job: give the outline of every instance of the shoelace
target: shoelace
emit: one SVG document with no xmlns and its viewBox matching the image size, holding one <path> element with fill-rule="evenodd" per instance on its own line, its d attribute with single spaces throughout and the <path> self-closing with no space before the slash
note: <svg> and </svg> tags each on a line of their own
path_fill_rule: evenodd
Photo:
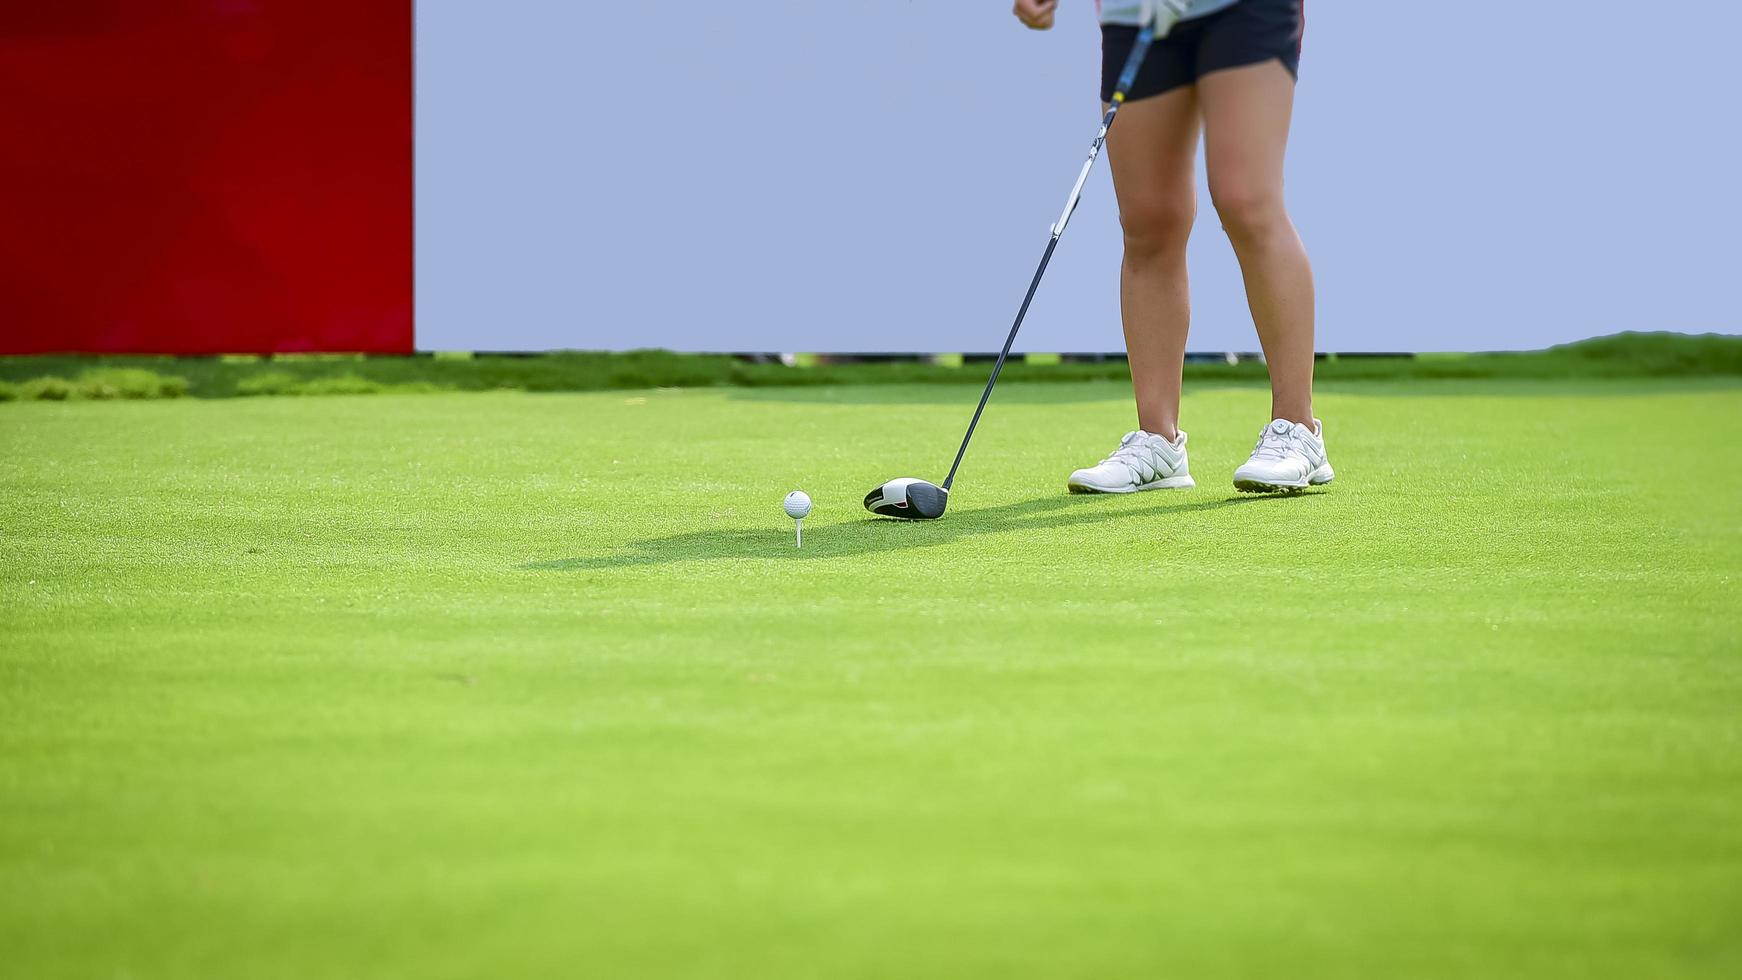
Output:
<svg viewBox="0 0 1742 980">
<path fill-rule="evenodd" d="M 1159 472 L 1155 459 L 1155 454 L 1137 438 L 1137 432 L 1127 433 L 1120 445 L 1110 456 L 1103 460 L 1103 465 L 1114 462 L 1119 462 L 1141 473 L 1147 471 L 1151 473 Z"/>
<path fill-rule="evenodd" d="M 1257 458 L 1280 460 L 1294 453 L 1296 449 L 1296 439 L 1292 430 L 1285 433 L 1278 433 L 1266 425 L 1252 455 Z"/>
</svg>

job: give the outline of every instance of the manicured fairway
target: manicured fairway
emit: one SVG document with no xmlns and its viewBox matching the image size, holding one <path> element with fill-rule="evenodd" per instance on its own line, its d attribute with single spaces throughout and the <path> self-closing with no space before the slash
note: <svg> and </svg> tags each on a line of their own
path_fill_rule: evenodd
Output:
<svg viewBox="0 0 1742 980">
<path fill-rule="evenodd" d="M 1198 490 L 1103 499 L 1066 496 L 1064 475 L 1105 453 L 1130 424 L 1124 389 L 1109 382 L 999 390 L 943 522 L 914 526 L 868 520 L 858 499 L 890 476 L 941 477 L 977 390 L 960 386 L 291 398 L 226 401 L 0 405 L 0 974 L 22 978 L 607 977 L 1737 977 L 1742 966 L 1742 384 L 1722 381 L 1345 384 L 1321 396 L 1337 481 L 1328 491 L 1281 500 L 1233 495 L 1227 480 L 1266 418 L 1257 387 L 1198 387 L 1185 409 Z M 799 553 L 779 501 L 795 486 L 817 500 Z"/>
</svg>

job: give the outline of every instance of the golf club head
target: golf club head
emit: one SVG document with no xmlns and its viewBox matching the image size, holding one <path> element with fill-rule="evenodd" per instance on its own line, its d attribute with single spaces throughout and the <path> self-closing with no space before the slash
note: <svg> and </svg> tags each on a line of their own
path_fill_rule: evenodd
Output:
<svg viewBox="0 0 1742 980">
<path fill-rule="evenodd" d="M 898 478 L 886 482 L 869 493 L 864 502 L 866 509 L 877 515 L 910 520 L 928 520 L 940 518 L 947 508 L 948 491 L 938 485 L 916 478 Z"/>
</svg>

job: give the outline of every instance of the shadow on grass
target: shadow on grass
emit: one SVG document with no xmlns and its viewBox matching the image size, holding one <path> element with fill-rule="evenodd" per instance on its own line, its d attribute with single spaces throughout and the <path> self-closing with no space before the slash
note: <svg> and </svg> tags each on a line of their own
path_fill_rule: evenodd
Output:
<svg viewBox="0 0 1742 980">
<path fill-rule="evenodd" d="M 779 387 L 742 387 L 729 389 L 728 398 L 740 401 L 766 401 L 814 404 L 916 404 L 959 405 L 970 411 L 985 383 L 985 375 L 965 374 L 960 381 L 890 384 L 827 385 Z M 1108 401 L 1128 401 L 1132 398 L 1129 380 L 1085 379 L 1026 381 L 1008 378 L 1001 380 L 992 401 L 1013 404 L 1073 404 Z M 1194 384 L 1193 391 L 1227 388 L 1262 387 L 1263 381 L 1205 381 Z"/>
<path fill-rule="evenodd" d="M 911 522 L 869 517 L 862 521 L 831 525 L 807 536 L 804 549 L 792 548 L 789 527 L 778 531 L 768 527 L 709 530 L 630 542 L 612 554 L 574 557 L 525 563 L 516 567 L 523 571 L 576 571 L 659 565 L 691 560 L 769 558 L 795 561 L 814 561 L 927 547 L 1003 531 L 1081 526 L 1137 515 L 1175 516 L 1245 504 L 1294 500 L 1318 496 L 1318 491 L 1289 495 L 1242 495 L 1208 501 L 1157 503 L 1138 507 L 1116 506 L 1118 498 L 1055 496 L 972 510 L 951 510 L 943 519 L 931 522 Z"/>
<path fill-rule="evenodd" d="M 1314 382 L 1316 392 L 1343 396 L 1448 398 L 1464 396 L 1530 398 L 1653 396 L 1669 392 L 1732 391 L 1742 386 L 1742 379 L 1730 375 L 1646 377 L 1633 376 L 1544 378 L 1530 377 L 1436 377 L 1432 375 L 1408 378 L 1321 377 Z M 985 381 L 967 377 L 960 383 L 851 384 L 780 387 L 744 387 L 724 389 L 733 401 L 778 402 L 824 405 L 950 405 L 970 411 Z M 1130 382 L 1105 380 L 1001 381 L 992 398 L 994 404 L 1033 405 L 1130 401 Z M 1263 379 L 1197 379 L 1187 378 L 1185 389 L 1189 396 L 1229 390 L 1268 392 Z"/>
</svg>

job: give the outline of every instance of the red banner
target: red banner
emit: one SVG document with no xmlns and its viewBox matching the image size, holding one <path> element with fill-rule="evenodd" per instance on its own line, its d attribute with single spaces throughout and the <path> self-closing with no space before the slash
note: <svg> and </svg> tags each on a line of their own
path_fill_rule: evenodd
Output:
<svg viewBox="0 0 1742 980">
<path fill-rule="evenodd" d="M 412 0 L 82 0 L 76 3 L 0 3 L 0 236 L 0 353 L 125 352 L 180 353 L 327 351 L 405 352 L 412 349 Z"/>
</svg>

